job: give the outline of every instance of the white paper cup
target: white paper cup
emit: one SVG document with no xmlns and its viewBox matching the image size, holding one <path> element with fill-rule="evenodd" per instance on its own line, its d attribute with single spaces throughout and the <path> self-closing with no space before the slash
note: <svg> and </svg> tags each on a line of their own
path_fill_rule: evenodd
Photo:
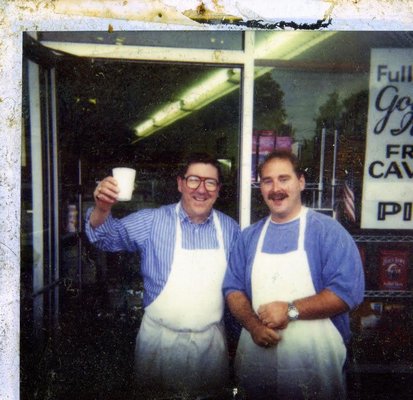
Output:
<svg viewBox="0 0 413 400">
<path fill-rule="evenodd" d="M 112 169 L 113 176 L 117 181 L 119 190 L 117 201 L 127 201 L 131 200 L 135 182 L 136 170 L 131 168 L 118 167 Z"/>
</svg>

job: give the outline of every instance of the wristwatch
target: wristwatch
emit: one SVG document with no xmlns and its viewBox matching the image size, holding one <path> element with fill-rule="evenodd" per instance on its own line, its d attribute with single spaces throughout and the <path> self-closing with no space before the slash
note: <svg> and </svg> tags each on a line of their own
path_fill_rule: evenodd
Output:
<svg viewBox="0 0 413 400">
<path fill-rule="evenodd" d="M 288 309 L 287 314 L 289 321 L 294 321 L 298 319 L 299 317 L 299 312 L 296 306 L 292 303 L 288 303 Z"/>
</svg>

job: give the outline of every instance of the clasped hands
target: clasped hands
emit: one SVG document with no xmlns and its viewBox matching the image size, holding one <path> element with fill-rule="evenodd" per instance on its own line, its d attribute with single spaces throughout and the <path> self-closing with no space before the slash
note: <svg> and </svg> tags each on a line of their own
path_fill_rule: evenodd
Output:
<svg viewBox="0 0 413 400">
<path fill-rule="evenodd" d="M 262 347 L 271 347 L 276 345 L 281 339 L 281 335 L 280 330 L 285 329 L 289 322 L 287 314 L 288 308 L 288 303 L 286 302 L 276 301 L 259 306 L 257 313 L 260 323 L 257 323 L 250 331 L 253 341 L 258 345 Z"/>
</svg>

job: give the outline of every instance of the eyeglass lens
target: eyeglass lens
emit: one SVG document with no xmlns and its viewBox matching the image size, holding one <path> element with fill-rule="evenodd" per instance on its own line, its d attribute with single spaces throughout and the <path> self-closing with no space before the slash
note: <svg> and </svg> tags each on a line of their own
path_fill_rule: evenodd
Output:
<svg viewBox="0 0 413 400">
<path fill-rule="evenodd" d="M 203 178 L 196 176 L 189 176 L 185 178 L 187 185 L 190 189 L 196 189 L 200 186 L 201 182 L 205 182 L 204 183 L 206 190 L 210 191 L 214 191 L 218 188 L 218 183 L 215 179 L 211 178 Z"/>
</svg>

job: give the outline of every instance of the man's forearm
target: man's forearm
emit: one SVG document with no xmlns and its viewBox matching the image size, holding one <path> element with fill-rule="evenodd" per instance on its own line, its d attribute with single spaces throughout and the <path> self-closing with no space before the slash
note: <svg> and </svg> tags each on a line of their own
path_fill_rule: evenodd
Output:
<svg viewBox="0 0 413 400">
<path fill-rule="evenodd" d="M 95 207 L 92 212 L 90 216 L 89 222 L 90 224 L 94 229 L 98 227 L 104 223 L 110 214 L 111 210 L 102 210 L 96 207 Z"/>
<path fill-rule="evenodd" d="M 300 314 L 299 319 L 308 320 L 328 318 L 341 313 L 347 312 L 350 307 L 334 293 L 327 289 L 325 289 L 316 295 L 301 299 L 294 300 L 294 303 Z"/>
<path fill-rule="evenodd" d="M 348 305 L 330 290 L 324 289 L 322 292 L 308 297 L 294 300 L 293 302 L 299 313 L 298 319 L 303 320 L 312 320 L 328 318 L 341 313 L 348 311 Z M 288 303 L 285 301 L 274 301 L 260 306 L 258 310 L 258 314 L 261 321 L 266 325 L 272 328 L 278 328 L 283 329 L 289 324 L 288 311 Z"/>
<path fill-rule="evenodd" d="M 254 311 L 248 298 L 243 292 L 239 291 L 229 293 L 226 299 L 231 312 L 244 328 L 251 332 L 253 329 L 262 324 L 257 315 Z"/>
</svg>

